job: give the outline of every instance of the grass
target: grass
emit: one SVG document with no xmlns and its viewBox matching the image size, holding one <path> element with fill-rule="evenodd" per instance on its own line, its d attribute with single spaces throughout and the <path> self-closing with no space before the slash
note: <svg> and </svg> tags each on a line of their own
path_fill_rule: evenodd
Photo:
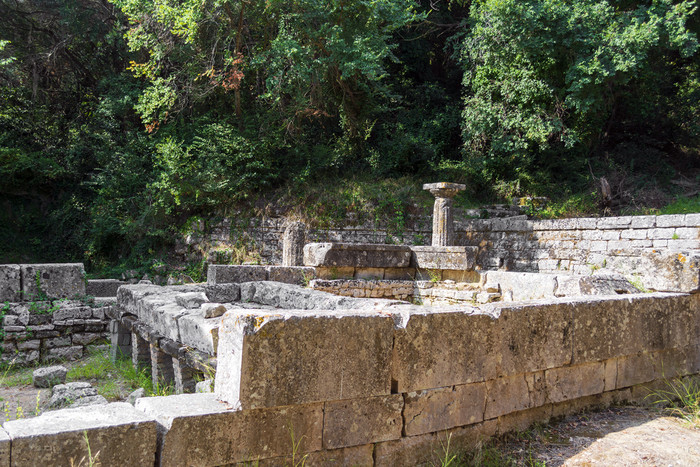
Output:
<svg viewBox="0 0 700 467">
<path fill-rule="evenodd" d="M 700 380 L 699 376 L 681 378 L 679 377 L 669 380 L 665 378 L 666 389 L 653 391 L 647 396 L 653 403 L 665 406 L 665 410 L 673 415 L 682 419 L 695 428 L 700 428 Z"/>
</svg>

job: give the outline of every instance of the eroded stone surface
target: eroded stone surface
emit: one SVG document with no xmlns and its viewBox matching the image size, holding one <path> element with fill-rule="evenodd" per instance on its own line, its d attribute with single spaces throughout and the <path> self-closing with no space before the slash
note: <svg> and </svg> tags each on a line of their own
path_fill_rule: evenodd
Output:
<svg viewBox="0 0 700 467">
<path fill-rule="evenodd" d="M 404 402 L 401 394 L 387 396 L 326 402 L 324 408 L 323 448 L 328 449 L 333 449 L 401 438 L 403 422 L 402 413 Z"/>
<path fill-rule="evenodd" d="M 304 246 L 304 265 L 308 266 L 329 268 L 338 267 L 371 268 L 400 268 L 409 266 L 411 255 L 410 247 L 398 245 L 368 244 L 333 243 L 311 243 Z"/>
<path fill-rule="evenodd" d="M 141 398 L 136 401 L 136 407 L 157 420 L 162 433 L 161 444 L 161 466 L 224 465 L 289 455 L 293 441 L 299 443 L 298 450 L 300 454 L 321 450 L 323 416 L 322 404 L 317 404 L 254 410 L 237 410 L 232 406 L 216 399 L 215 394 L 186 394 L 176 396 Z"/>
<path fill-rule="evenodd" d="M 412 246 L 412 266 L 416 268 L 425 269 L 457 270 L 464 271 L 471 270 L 474 268 L 476 256 L 478 249 L 477 247 L 454 246 Z"/>
<path fill-rule="evenodd" d="M 484 383 L 476 383 L 465 385 L 406 393 L 405 398 L 405 407 L 404 411 L 405 425 L 405 435 L 410 436 L 439 431 L 459 426 L 465 426 L 483 421 L 486 396 L 486 387 Z"/>
<path fill-rule="evenodd" d="M 28 300 L 37 300 L 43 295 L 52 298 L 69 298 L 85 295 L 86 290 L 85 275 L 83 263 L 48 263 L 46 264 L 29 264 L 21 265 L 22 287 L 23 299 Z"/>
<path fill-rule="evenodd" d="M 351 312 L 265 312 L 243 311 L 224 314 L 220 331 L 215 393 L 223 400 L 234 404 L 240 402 L 243 408 L 269 407 L 385 395 L 390 394 L 391 385 L 390 362 L 394 322 L 390 315 L 358 314 Z"/>
<path fill-rule="evenodd" d="M 84 435 L 86 431 L 92 453 L 100 453 L 99 460 L 102 465 L 154 465 L 156 449 L 156 423 L 153 418 L 135 409 L 128 403 L 114 403 L 104 405 L 54 411 L 44 413 L 38 417 L 5 422 L 4 427 L 12 440 L 12 465 L 69 465 L 72 459 L 77 466 L 88 453 Z"/>
<path fill-rule="evenodd" d="M 0 302 L 10 301 L 11 302 L 19 302 L 21 299 L 21 289 L 20 284 L 21 270 L 19 265 L 13 264 L 2 264 L 0 267 Z"/>
</svg>

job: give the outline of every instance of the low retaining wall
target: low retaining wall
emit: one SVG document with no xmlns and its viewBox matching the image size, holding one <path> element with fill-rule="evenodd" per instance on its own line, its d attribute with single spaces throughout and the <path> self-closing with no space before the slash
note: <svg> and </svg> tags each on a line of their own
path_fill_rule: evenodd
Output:
<svg viewBox="0 0 700 467">
<path fill-rule="evenodd" d="M 9 459 L 36 459 L 50 464 L 86 453 L 82 433 L 85 429 L 93 450 L 101 449 L 101 462 L 106 465 L 124 463 L 125 452 L 146 466 L 154 457 L 161 466 L 220 465 L 257 461 L 258 465 L 280 465 L 308 454 L 306 465 L 417 465 L 437 460 L 441 444 L 449 438 L 455 451 L 485 438 L 592 406 L 641 399 L 664 378 L 700 372 L 700 295 L 654 293 L 613 298 L 539 301 L 521 304 L 488 305 L 480 310 L 468 306 L 450 311 L 396 304 L 375 312 L 370 309 L 325 311 L 236 310 L 225 313 L 219 335 L 218 364 L 214 394 L 194 394 L 138 399 L 135 410 L 121 404 L 97 409 L 99 422 L 86 419 L 87 412 L 76 409 L 48 413 L 34 419 L 6 422 L 0 436 L 0 462 L 9 466 Z"/>
<path fill-rule="evenodd" d="M 617 272 L 651 290 L 689 292 L 698 290 L 700 273 L 700 214 L 638 216 L 549 220 L 513 220 L 507 219 L 473 220 L 466 222 L 466 236 L 460 244 L 479 247 L 476 264 L 483 269 L 503 269 L 512 271 L 587 274 L 600 269 Z"/>
<path fill-rule="evenodd" d="M 104 315 L 112 309 L 110 305 L 88 304 L 81 301 L 54 301 L 11 303 L 0 305 L 3 312 L 2 321 L 3 340 L 0 361 L 5 364 L 13 363 L 19 365 L 56 360 L 73 360 L 81 358 L 89 345 L 107 345 L 109 319 Z"/>
</svg>

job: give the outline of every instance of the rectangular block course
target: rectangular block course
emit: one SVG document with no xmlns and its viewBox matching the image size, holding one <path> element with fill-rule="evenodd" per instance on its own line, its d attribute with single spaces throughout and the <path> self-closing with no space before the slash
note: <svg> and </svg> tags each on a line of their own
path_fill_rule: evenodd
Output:
<svg viewBox="0 0 700 467">
<path fill-rule="evenodd" d="M 525 375 L 518 375 L 486 381 L 486 405 L 484 415 L 484 419 L 492 419 L 508 413 L 515 412 L 526 409 L 530 407 L 530 399 L 528 385 Z"/>
<path fill-rule="evenodd" d="M 11 439 L 11 449 L 12 465 L 22 466 L 33 465 L 53 466 L 69 465 L 72 459 L 76 466 L 88 453 L 84 437 L 86 431 L 92 453 L 100 453 L 99 460 L 102 465 L 130 465 L 137 466 L 154 465 L 156 450 L 156 423 L 154 418 L 134 409 L 129 403 L 114 403 L 110 404 L 47 412 L 38 417 L 5 422 L 4 427 Z"/>
<path fill-rule="evenodd" d="M 559 402 L 599 393 L 602 393 L 605 387 L 605 362 L 594 362 L 580 365 L 551 369 L 545 371 L 545 378 L 548 398 L 550 402 Z"/>
<path fill-rule="evenodd" d="M 268 280 L 268 270 L 266 266 L 251 266 L 247 265 L 241 266 L 221 265 L 209 264 L 207 274 L 207 283 L 211 285 L 229 283 L 238 283 L 254 281 L 263 281 Z"/>
<path fill-rule="evenodd" d="M 77 296 L 85 295 L 86 288 L 85 279 L 85 271 L 82 263 L 49 263 L 45 264 L 27 264 L 21 265 L 22 290 L 23 300 L 35 300 L 41 297 L 42 293 L 51 298 L 71 298 Z"/>
<path fill-rule="evenodd" d="M 404 428 L 405 436 L 412 436 L 427 433 L 440 431 L 455 427 L 469 425 L 483 421 L 486 398 L 486 387 L 485 383 L 470 384 L 408 393 L 404 395 L 404 414 L 405 424 Z"/>
<path fill-rule="evenodd" d="M 323 438 L 323 449 L 333 449 L 401 438 L 403 424 L 402 411 L 404 404 L 403 398 L 399 393 L 395 395 L 327 402 L 324 405 Z"/>
<path fill-rule="evenodd" d="M 232 406 L 217 400 L 213 393 L 199 393 L 174 396 L 141 398 L 136 401 L 136 408 L 155 418 L 161 431 L 160 466 L 225 465 L 290 455 L 292 442 L 299 443 L 298 452 L 301 458 L 304 453 L 322 450 L 323 411 L 322 404 L 303 405 L 255 410 L 237 410 Z"/>
</svg>

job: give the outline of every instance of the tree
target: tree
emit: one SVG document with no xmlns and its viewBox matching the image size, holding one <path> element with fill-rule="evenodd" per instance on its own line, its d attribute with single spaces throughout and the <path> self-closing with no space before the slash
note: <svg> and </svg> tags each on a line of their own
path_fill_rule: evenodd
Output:
<svg viewBox="0 0 700 467">
<path fill-rule="evenodd" d="M 686 29 L 685 23 L 694 11 L 693 2 L 664 0 L 641 2 L 626 8 L 619 2 L 604 0 L 480 0 L 472 5 L 472 28 L 464 44 L 465 84 L 468 91 L 462 116 L 465 150 L 468 155 L 482 161 L 488 177 L 506 179 L 525 178 L 540 166 L 568 162 L 594 154 L 601 144 L 611 123 L 615 120 L 617 107 L 626 92 L 640 85 L 651 58 L 657 56 L 658 51 L 674 50 L 682 57 L 689 57 L 696 53 L 698 46 L 697 38 Z"/>
</svg>

